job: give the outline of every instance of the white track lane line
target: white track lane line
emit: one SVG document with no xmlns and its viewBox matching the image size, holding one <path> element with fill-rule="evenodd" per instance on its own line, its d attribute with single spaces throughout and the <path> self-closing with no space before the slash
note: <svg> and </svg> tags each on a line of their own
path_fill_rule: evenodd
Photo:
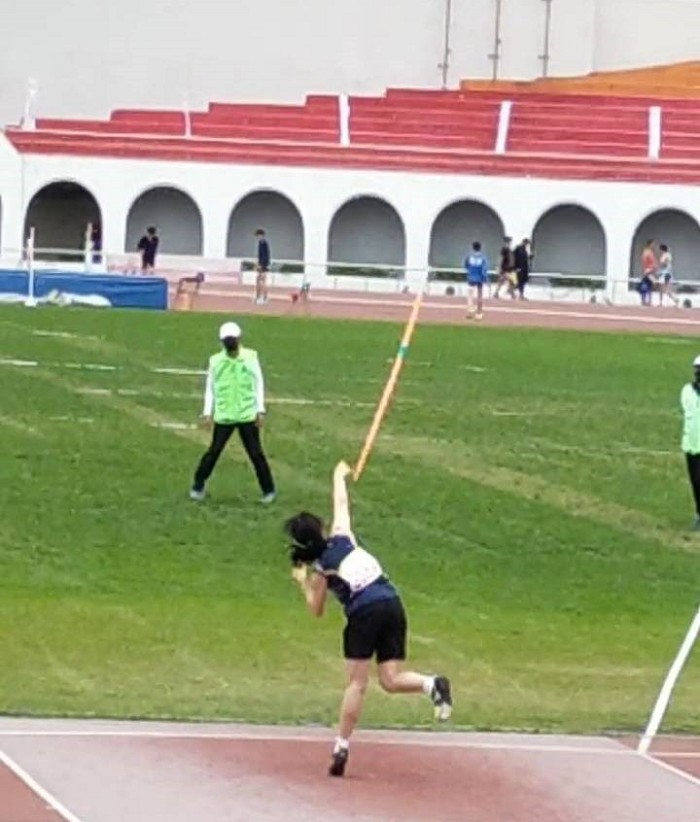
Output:
<svg viewBox="0 0 700 822">
<path fill-rule="evenodd" d="M 485 314 L 491 313 L 530 317 L 561 317 L 567 319 L 573 319 L 618 322 L 632 322 L 649 325 L 679 325 L 696 326 L 700 325 L 700 319 L 645 316 L 634 314 L 600 313 L 588 311 L 564 309 L 560 310 L 535 307 L 524 309 L 489 304 L 485 308 Z M 395 301 L 381 298 L 377 299 L 357 297 L 336 297 L 316 294 L 312 302 L 346 305 L 389 307 L 410 310 L 411 303 L 407 301 Z M 200 296 L 208 297 L 249 298 L 251 293 L 239 291 L 225 291 L 212 289 L 200 292 Z M 434 309 L 458 312 L 464 312 L 464 299 L 459 304 L 431 302 L 429 299 L 422 304 L 423 309 Z M 289 302 L 289 297 L 285 295 L 271 294 L 270 301 Z"/>
<path fill-rule="evenodd" d="M 539 753 L 568 754 L 585 754 L 616 757 L 640 757 L 636 751 L 621 744 L 608 747 L 579 744 L 547 744 L 547 737 L 542 737 L 541 743 L 509 741 L 488 741 L 471 739 L 469 734 L 447 733 L 404 734 L 400 732 L 389 734 L 385 731 L 360 731 L 357 738 L 369 743 L 393 746 L 440 747 Z M 313 742 L 324 741 L 330 731 L 323 729 L 318 733 L 293 732 L 293 729 L 260 728 L 251 730 L 241 729 L 200 731 L 187 729 L 177 730 L 147 730 L 108 728 L 102 729 L 30 730 L 0 729 L 0 738 L 115 738 L 204 740 L 208 739 L 250 741 L 255 740 Z"/>
<path fill-rule="evenodd" d="M 66 822 L 82 822 L 79 818 L 61 803 L 56 797 L 43 787 L 23 768 L 3 751 L 0 749 L 0 763 L 2 763 L 35 794 L 42 800 Z"/>
<path fill-rule="evenodd" d="M 653 755 L 634 752 L 641 758 L 674 775 L 690 783 L 700 787 L 700 777 L 696 776 L 677 767 L 658 757 L 682 758 L 682 754 L 665 753 Z M 699 754 L 691 755 L 685 758 L 697 758 Z"/>
</svg>

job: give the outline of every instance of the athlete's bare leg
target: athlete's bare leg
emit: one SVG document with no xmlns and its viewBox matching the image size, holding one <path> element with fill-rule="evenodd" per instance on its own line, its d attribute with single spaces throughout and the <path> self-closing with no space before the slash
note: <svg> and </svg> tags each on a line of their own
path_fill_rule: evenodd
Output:
<svg viewBox="0 0 700 822">
<path fill-rule="evenodd" d="M 369 677 L 370 660 L 346 660 L 346 687 L 341 704 L 339 722 L 339 738 L 348 742 L 359 720 Z"/>
</svg>

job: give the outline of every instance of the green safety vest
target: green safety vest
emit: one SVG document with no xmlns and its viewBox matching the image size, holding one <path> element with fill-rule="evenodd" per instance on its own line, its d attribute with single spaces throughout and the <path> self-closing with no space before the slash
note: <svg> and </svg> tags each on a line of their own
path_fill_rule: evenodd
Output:
<svg viewBox="0 0 700 822">
<path fill-rule="evenodd" d="M 257 402 L 255 369 L 257 365 L 258 355 L 254 349 L 240 348 L 237 357 L 230 357 L 225 350 L 212 356 L 209 362 L 214 400 L 213 415 L 214 422 L 224 424 L 250 422 L 255 420 L 257 415 Z"/>
<path fill-rule="evenodd" d="M 691 454 L 700 454 L 700 395 L 695 389 L 692 384 L 686 384 L 683 388 L 681 394 L 681 405 L 684 417 L 682 440 L 682 448 L 683 452 Z"/>
</svg>

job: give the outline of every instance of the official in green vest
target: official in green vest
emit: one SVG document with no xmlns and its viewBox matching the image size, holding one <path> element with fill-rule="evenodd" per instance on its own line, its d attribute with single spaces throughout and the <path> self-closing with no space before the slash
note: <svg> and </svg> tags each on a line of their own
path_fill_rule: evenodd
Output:
<svg viewBox="0 0 700 822">
<path fill-rule="evenodd" d="M 696 514 L 696 518 L 693 529 L 700 532 L 700 355 L 693 361 L 694 373 L 693 383 L 688 383 L 682 388 L 680 400 L 684 418 L 681 449 L 685 455 L 689 477 L 694 499 Z"/>
<path fill-rule="evenodd" d="M 204 421 L 210 425 L 213 421 L 213 431 L 210 447 L 201 459 L 195 473 L 190 498 L 199 502 L 205 498 L 205 486 L 234 430 L 238 430 L 240 440 L 253 467 L 262 493 L 262 502 L 267 505 L 276 499 L 276 491 L 272 475 L 261 444 L 260 433 L 265 415 L 264 382 L 257 352 L 240 345 L 242 332 L 237 323 L 227 322 L 221 326 L 218 335 L 224 349 L 210 358 L 206 381 L 203 415 Z"/>
</svg>

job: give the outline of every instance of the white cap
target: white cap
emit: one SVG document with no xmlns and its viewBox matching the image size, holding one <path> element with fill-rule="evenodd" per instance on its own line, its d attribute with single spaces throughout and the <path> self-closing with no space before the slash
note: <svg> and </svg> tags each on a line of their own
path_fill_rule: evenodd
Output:
<svg viewBox="0 0 700 822">
<path fill-rule="evenodd" d="M 227 338 L 238 338 L 242 336 L 242 331 L 239 325 L 234 322 L 226 322 L 219 328 L 219 339 L 223 340 Z"/>
<path fill-rule="evenodd" d="M 700 366 L 700 355 L 696 357 L 693 362 L 693 366 L 697 367 Z"/>
</svg>

